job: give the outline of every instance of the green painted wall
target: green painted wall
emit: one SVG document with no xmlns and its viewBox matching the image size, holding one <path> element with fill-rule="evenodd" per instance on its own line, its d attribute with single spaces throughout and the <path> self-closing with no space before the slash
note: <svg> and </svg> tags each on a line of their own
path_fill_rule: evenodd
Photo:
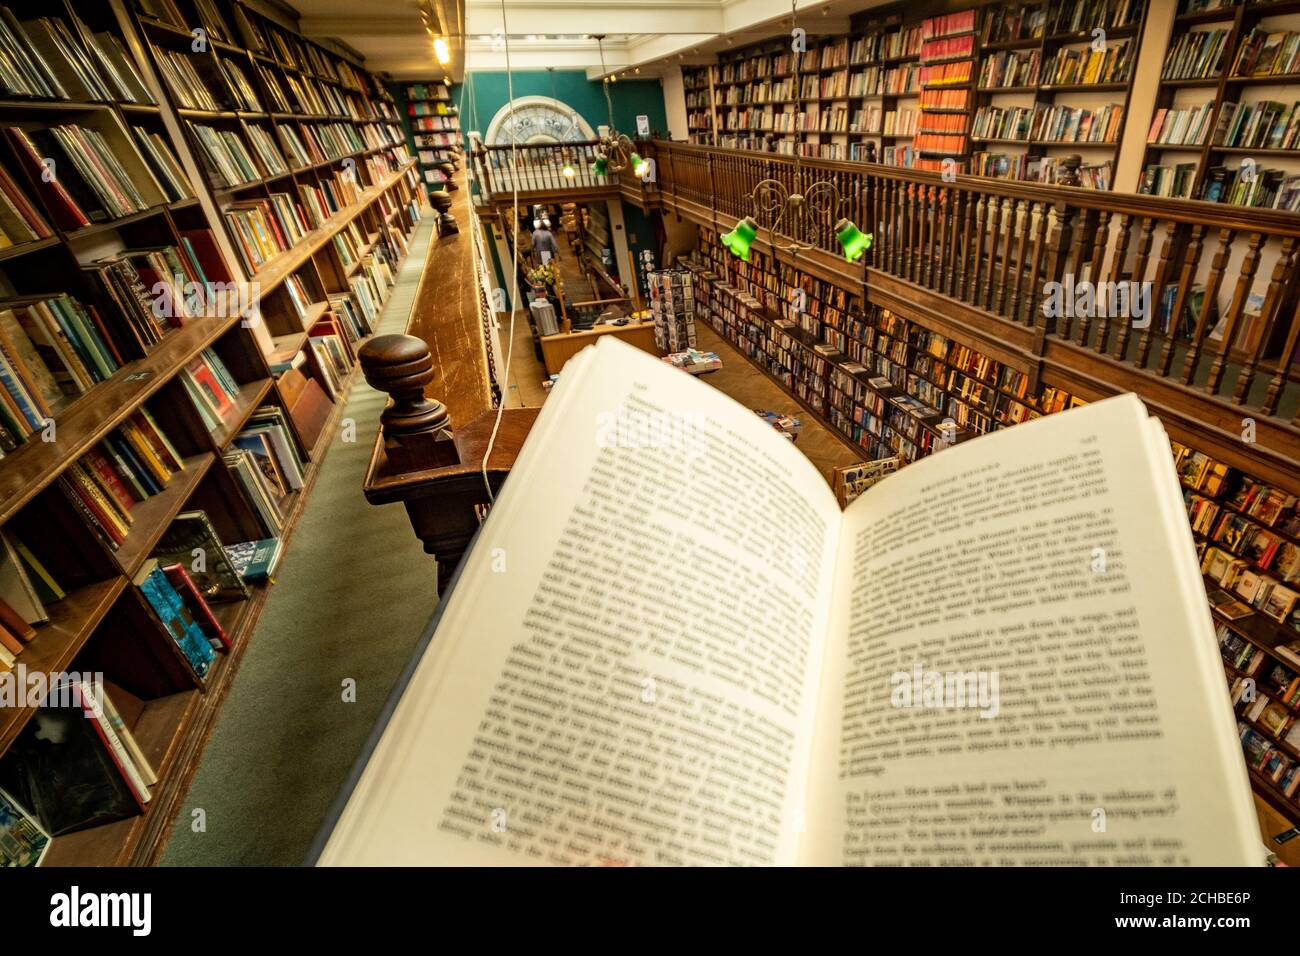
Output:
<svg viewBox="0 0 1300 956">
<path fill-rule="evenodd" d="M 588 81 L 584 70 L 557 70 L 553 73 L 543 71 L 511 71 L 514 97 L 531 96 L 553 97 L 574 108 L 593 129 L 608 122 L 608 112 L 601 83 Z M 493 117 L 509 100 L 507 73 L 470 71 L 453 92 L 461 112 L 462 131 L 476 130 L 485 134 Z M 636 116 L 643 114 L 649 117 L 652 131 L 667 131 L 667 124 L 662 87 L 659 80 L 628 80 L 617 81 L 610 87 L 615 125 L 621 132 L 636 137 Z"/>
</svg>

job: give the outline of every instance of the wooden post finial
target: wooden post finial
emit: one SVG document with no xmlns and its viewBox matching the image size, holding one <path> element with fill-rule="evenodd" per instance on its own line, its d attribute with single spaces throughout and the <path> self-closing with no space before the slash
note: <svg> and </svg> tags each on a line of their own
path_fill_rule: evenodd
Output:
<svg viewBox="0 0 1300 956">
<path fill-rule="evenodd" d="M 438 230 L 440 236 L 458 234 L 459 228 L 456 220 L 450 212 L 452 201 L 450 196 L 445 190 L 430 193 L 430 204 L 438 212 Z"/>
<path fill-rule="evenodd" d="M 450 192 L 459 190 L 459 186 L 454 177 L 456 169 L 448 160 L 442 160 L 434 165 L 446 178 L 445 186 L 446 190 Z"/>
<path fill-rule="evenodd" d="M 400 468 L 436 467 L 455 463 L 458 459 L 452 436 L 450 417 L 443 402 L 425 397 L 425 388 L 436 376 L 429 347 L 421 338 L 403 334 L 373 336 L 359 351 L 359 358 L 366 381 L 374 388 L 391 396 L 392 402 L 381 415 L 381 426 L 387 455 L 394 465 Z"/>
</svg>

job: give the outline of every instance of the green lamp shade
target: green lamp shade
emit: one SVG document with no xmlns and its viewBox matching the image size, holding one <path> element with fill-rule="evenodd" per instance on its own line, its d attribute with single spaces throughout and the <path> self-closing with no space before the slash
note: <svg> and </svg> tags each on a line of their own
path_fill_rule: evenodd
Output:
<svg viewBox="0 0 1300 956">
<path fill-rule="evenodd" d="M 757 234 L 757 224 L 752 217 L 746 217 L 738 222 L 733 230 L 720 238 L 721 243 L 734 255 L 744 261 L 748 262 L 750 258 L 750 247 Z"/>
<path fill-rule="evenodd" d="M 847 261 L 854 262 L 861 258 L 871 246 L 873 238 L 871 234 L 863 234 L 854 223 L 847 219 L 841 219 L 834 227 L 837 239 L 842 248 Z"/>
<path fill-rule="evenodd" d="M 608 162 L 608 158 L 603 155 L 597 155 L 596 159 L 591 165 L 592 172 L 596 175 L 605 175 L 607 170 Z"/>
<path fill-rule="evenodd" d="M 645 160 L 636 153 L 634 151 L 630 156 L 630 161 L 634 175 L 640 178 L 644 177 L 648 171 L 649 167 Z"/>
</svg>

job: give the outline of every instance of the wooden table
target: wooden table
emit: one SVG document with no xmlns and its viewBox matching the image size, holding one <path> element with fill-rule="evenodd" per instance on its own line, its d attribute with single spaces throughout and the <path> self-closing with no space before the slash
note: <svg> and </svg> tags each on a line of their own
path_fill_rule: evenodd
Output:
<svg viewBox="0 0 1300 956">
<path fill-rule="evenodd" d="M 662 354 L 656 346 L 654 338 L 654 326 L 652 321 L 635 322 L 630 320 L 626 326 L 598 325 L 589 330 L 540 337 L 544 364 L 548 374 L 557 374 L 566 362 L 582 349 L 597 342 L 601 336 L 616 335 L 627 343 L 657 356 Z"/>
</svg>

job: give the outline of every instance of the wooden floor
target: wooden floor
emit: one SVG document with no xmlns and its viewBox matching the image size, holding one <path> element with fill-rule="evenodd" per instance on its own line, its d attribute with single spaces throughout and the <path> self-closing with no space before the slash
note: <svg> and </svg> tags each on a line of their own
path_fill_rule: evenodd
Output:
<svg viewBox="0 0 1300 956">
<path fill-rule="evenodd" d="M 833 467 L 860 461 L 859 457 L 827 428 L 814 420 L 778 386 L 759 371 L 744 357 L 707 326 L 697 323 L 696 327 L 699 350 L 717 352 L 723 362 L 723 368 L 700 379 L 749 408 L 773 411 L 800 419 L 803 427 L 796 443 L 830 483 Z M 538 407 L 544 402 L 547 392 L 540 386 L 546 377 L 544 370 L 534 356 L 530 332 L 525 316 L 520 312 L 515 323 L 515 341 L 509 379 L 508 406 L 513 407 Z M 503 326 L 503 347 L 506 330 Z"/>
</svg>

